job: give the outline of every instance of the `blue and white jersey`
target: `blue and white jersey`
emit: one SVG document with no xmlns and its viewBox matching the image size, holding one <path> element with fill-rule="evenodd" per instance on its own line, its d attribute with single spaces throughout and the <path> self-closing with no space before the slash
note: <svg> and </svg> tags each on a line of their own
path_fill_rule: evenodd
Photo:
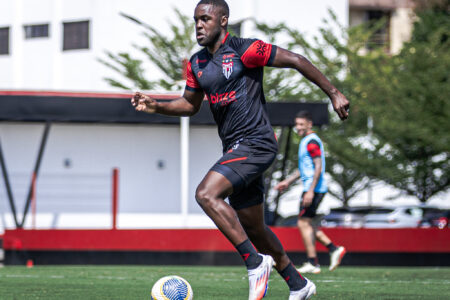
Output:
<svg viewBox="0 0 450 300">
<path fill-rule="evenodd" d="M 313 181 L 315 167 L 313 162 L 313 158 L 320 156 L 322 161 L 322 166 L 321 175 L 317 184 L 313 192 L 320 193 L 326 193 L 328 190 L 325 178 L 324 179 L 325 169 L 325 156 L 323 144 L 320 138 L 314 133 L 310 133 L 301 140 L 299 147 L 298 157 L 299 169 L 301 177 L 303 184 L 303 188 L 304 192 L 308 191 Z"/>
</svg>

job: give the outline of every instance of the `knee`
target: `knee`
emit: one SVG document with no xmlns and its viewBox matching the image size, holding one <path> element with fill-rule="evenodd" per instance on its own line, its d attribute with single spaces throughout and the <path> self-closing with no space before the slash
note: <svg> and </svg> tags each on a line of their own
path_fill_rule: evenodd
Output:
<svg viewBox="0 0 450 300">
<path fill-rule="evenodd" d="M 195 198 L 198 204 L 203 208 L 208 207 L 212 207 L 214 203 L 215 198 L 211 192 L 207 189 L 200 186 L 198 186 L 196 191 Z"/>
<path fill-rule="evenodd" d="M 297 226 L 301 229 L 305 229 L 310 227 L 310 225 L 308 221 L 302 218 L 299 218 L 297 221 Z"/>
</svg>

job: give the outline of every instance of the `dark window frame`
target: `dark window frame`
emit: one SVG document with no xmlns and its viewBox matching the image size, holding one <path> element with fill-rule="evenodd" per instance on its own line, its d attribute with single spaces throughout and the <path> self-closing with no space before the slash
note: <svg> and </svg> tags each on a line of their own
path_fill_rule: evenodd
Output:
<svg viewBox="0 0 450 300">
<path fill-rule="evenodd" d="M 36 24 L 24 25 L 23 28 L 24 26 L 25 39 L 45 38 L 48 38 L 50 30 L 49 29 L 50 25 L 47 23 L 45 24 Z"/>
<path fill-rule="evenodd" d="M 1 27 L 0 30 L 0 55 L 9 55 L 10 53 L 10 27 Z"/>
<path fill-rule="evenodd" d="M 90 49 L 90 20 L 82 20 L 84 21 L 67 22 L 63 22 L 63 46 L 62 50 L 64 51 L 75 50 Z"/>
<path fill-rule="evenodd" d="M 388 10 L 377 10 L 366 10 L 365 15 L 366 21 L 371 22 L 376 22 L 384 18 L 386 21 L 385 26 L 379 29 L 371 38 L 366 48 L 369 50 L 372 50 L 376 48 L 383 48 L 387 52 L 389 52 L 390 46 L 390 30 L 391 24 L 390 20 L 391 18 L 392 12 Z"/>
</svg>

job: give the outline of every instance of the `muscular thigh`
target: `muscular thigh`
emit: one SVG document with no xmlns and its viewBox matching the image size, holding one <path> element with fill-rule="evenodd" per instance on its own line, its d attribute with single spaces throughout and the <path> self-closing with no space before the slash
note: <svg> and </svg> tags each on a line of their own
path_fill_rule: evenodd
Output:
<svg viewBox="0 0 450 300">
<path fill-rule="evenodd" d="M 197 194 L 206 194 L 215 198 L 217 197 L 224 198 L 228 197 L 233 191 L 233 187 L 230 181 L 226 177 L 219 173 L 213 171 L 209 171 L 205 176 L 197 188 Z"/>
</svg>

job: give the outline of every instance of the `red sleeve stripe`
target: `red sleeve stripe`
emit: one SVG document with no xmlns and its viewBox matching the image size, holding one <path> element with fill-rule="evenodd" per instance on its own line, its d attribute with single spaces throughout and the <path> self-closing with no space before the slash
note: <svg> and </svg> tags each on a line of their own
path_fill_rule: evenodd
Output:
<svg viewBox="0 0 450 300">
<path fill-rule="evenodd" d="M 191 88 L 196 89 L 200 88 L 200 86 L 192 70 L 191 62 L 190 61 L 187 65 L 187 74 L 186 85 Z"/>
<path fill-rule="evenodd" d="M 241 57 L 242 61 L 247 68 L 252 68 L 266 66 L 269 59 L 272 51 L 272 45 L 264 42 L 260 40 L 258 40 L 253 43 L 250 46 Z"/>
<path fill-rule="evenodd" d="M 318 157 L 321 156 L 321 151 L 320 146 L 314 143 L 309 143 L 307 146 L 307 150 L 312 158 Z"/>
</svg>

